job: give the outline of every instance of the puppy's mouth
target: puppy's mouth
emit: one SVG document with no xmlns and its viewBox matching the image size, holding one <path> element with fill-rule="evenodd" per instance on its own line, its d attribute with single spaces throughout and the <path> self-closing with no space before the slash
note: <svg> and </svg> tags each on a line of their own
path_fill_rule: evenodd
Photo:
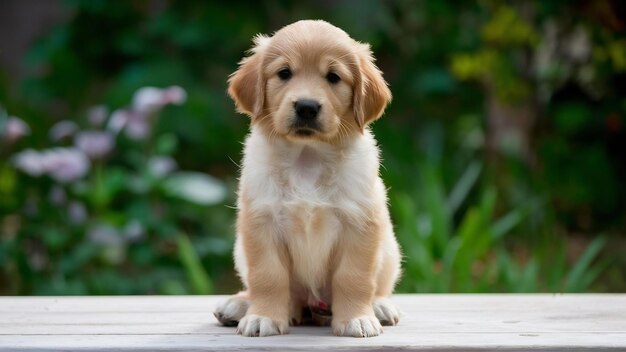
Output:
<svg viewBox="0 0 626 352">
<path fill-rule="evenodd" d="M 309 137 L 314 135 L 317 131 L 313 129 L 309 128 L 297 128 L 293 130 L 293 132 L 296 136 L 303 137 Z"/>
<path fill-rule="evenodd" d="M 298 137 L 310 137 L 316 134 L 323 132 L 317 121 L 309 121 L 305 122 L 297 120 L 291 125 L 290 132 L 294 135 Z"/>
</svg>

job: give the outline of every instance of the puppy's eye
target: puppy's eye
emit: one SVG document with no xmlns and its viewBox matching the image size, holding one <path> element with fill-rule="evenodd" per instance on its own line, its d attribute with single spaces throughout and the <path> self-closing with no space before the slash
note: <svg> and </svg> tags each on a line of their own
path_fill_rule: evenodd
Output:
<svg viewBox="0 0 626 352">
<path fill-rule="evenodd" d="M 332 84 L 335 84 L 339 82 L 341 78 L 335 73 L 333 72 L 329 72 L 326 76 L 327 81 Z"/>
<path fill-rule="evenodd" d="M 291 78 L 292 77 L 292 73 L 290 69 L 288 68 L 284 68 L 280 70 L 277 75 L 281 80 L 285 81 Z"/>
</svg>

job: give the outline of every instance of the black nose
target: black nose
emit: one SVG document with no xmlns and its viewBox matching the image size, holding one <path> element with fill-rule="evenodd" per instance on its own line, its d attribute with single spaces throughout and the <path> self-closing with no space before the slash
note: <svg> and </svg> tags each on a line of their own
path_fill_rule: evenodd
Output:
<svg viewBox="0 0 626 352">
<path fill-rule="evenodd" d="M 310 120 L 315 119 L 318 115 L 321 105 L 317 101 L 308 99 L 302 99 L 295 102 L 294 105 L 297 117 L 303 120 Z"/>
</svg>

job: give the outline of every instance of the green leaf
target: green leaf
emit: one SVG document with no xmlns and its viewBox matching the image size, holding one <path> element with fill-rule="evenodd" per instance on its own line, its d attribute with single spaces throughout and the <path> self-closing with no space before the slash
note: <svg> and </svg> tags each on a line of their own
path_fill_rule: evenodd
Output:
<svg viewBox="0 0 626 352">
<path fill-rule="evenodd" d="M 456 283 L 459 287 L 461 291 L 466 292 L 471 291 L 472 284 L 471 279 L 471 269 L 474 263 L 480 261 L 488 249 L 491 242 L 491 237 L 489 231 L 481 214 L 477 208 L 471 208 L 465 215 L 458 230 L 458 237 L 461 241 L 461 245 L 457 254 L 457 259 L 454 266 L 455 271 Z"/>
<path fill-rule="evenodd" d="M 169 177 L 163 184 L 163 188 L 166 193 L 172 196 L 200 205 L 212 205 L 221 203 L 226 198 L 226 188 L 223 182 L 211 176 L 197 172 L 176 172 Z"/>
<path fill-rule="evenodd" d="M 584 290 L 586 286 L 584 280 L 587 273 L 592 262 L 604 246 L 606 241 L 604 237 L 599 237 L 591 242 L 567 275 L 565 283 L 565 292 L 579 292 Z"/>
<path fill-rule="evenodd" d="M 8 120 L 8 114 L 6 110 L 0 104 L 0 137 L 2 137 L 4 135 L 5 131 L 5 127 Z"/>
<path fill-rule="evenodd" d="M 494 187 L 487 187 L 483 193 L 481 198 L 480 207 L 481 215 L 485 221 L 492 219 L 496 203 L 497 193 Z"/>
<path fill-rule="evenodd" d="M 454 214 L 460 206 L 464 201 L 474 185 L 478 179 L 479 176 L 482 169 L 482 164 L 478 161 L 473 161 L 467 168 L 463 174 L 454 187 L 448 198 L 447 202 L 450 214 Z"/>
<path fill-rule="evenodd" d="M 432 220 L 432 237 L 436 254 L 440 256 L 443 252 L 450 237 L 451 220 L 446 203 L 443 184 L 441 176 L 435 167 L 424 162 L 421 167 L 422 171 L 426 211 Z"/>
<path fill-rule="evenodd" d="M 178 256 L 184 268 L 194 294 L 211 294 L 213 287 L 210 277 L 204 269 L 202 265 L 199 257 L 194 249 L 190 240 L 185 234 L 179 234 L 177 237 Z"/>
<path fill-rule="evenodd" d="M 566 135 L 570 135 L 585 130 L 593 121 L 594 117 L 594 113 L 588 105 L 580 103 L 571 103 L 569 104 L 564 104 L 556 110 L 554 121 L 555 127 Z"/>
<path fill-rule="evenodd" d="M 452 92 L 456 87 L 456 83 L 451 76 L 450 72 L 446 69 L 438 67 L 434 67 L 423 71 L 420 75 L 417 75 L 414 84 L 417 91 L 423 94 L 444 94 Z"/>
<path fill-rule="evenodd" d="M 514 288 L 516 292 L 537 292 L 537 279 L 539 276 L 539 265 L 535 257 L 530 260 L 522 271 L 520 277 L 518 281 L 518 287 Z"/>
<path fill-rule="evenodd" d="M 41 235 L 42 235 L 43 242 L 48 250 L 54 251 L 61 250 L 68 241 L 68 235 L 58 228 L 51 227 L 42 229 Z"/>
<path fill-rule="evenodd" d="M 177 149 L 178 145 L 178 139 L 176 135 L 172 133 L 167 133 L 158 137 L 156 141 L 156 153 L 160 155 L 170 155 L 174 153 Z"/>
<path fill-rule="evenodd" d="M 165 281 L 159 286 L 159 290 L 164 294 L 167 295 L 185 295 L 190 293 L 185 289 L 185 287 L 181 282 L 177 280 L 172 279 L 170 280 Z"/>
<path fill-rule="evenodd" d="M 510 212 L 498 220 L 492 225 L 491 230 L 492 239 L 496 241 L 498 240 L 511 231 L 514 227 L 518 225 L 524 217 L 523 212 L 519 209 L 515 209 Z"/>
</svg>

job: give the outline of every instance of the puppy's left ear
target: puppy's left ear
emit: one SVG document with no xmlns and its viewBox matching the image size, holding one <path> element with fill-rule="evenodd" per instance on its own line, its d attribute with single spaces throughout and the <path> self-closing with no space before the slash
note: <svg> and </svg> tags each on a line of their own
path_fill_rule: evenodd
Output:
<svg viewBox="0 0 626 352">
<path fill-rule="evenodd" d="M 248 115 L 253 119 L 261 115 L 263 111 L 265 91 L 265 83 L 262 74 L 262 63 L 263 53 L 270 39 L 262 35 L 257 35 L 254 39 L 254 46 L 249 51 L 251 55 L 240 61 L 238 70 L 233 73 L 229 78 L 228 83 L 229 83 L 228 92 L 230 96 L 236 103 L 237 111 Z"/>
<path fill-rule="evenodd" d="M 382 114 L 386 106 L 390 103 L 392 96 L 386 82 L 382 76 L 381 72 L 376 66 L 369 45 L 359 43 L 361 49 L 357 55 L 358 61 L 359 71 L 356 76 L 353 102 L 355 118 L 358 126 L 362 129 L 370 123 L 379 118 Z"/>
</svg>

